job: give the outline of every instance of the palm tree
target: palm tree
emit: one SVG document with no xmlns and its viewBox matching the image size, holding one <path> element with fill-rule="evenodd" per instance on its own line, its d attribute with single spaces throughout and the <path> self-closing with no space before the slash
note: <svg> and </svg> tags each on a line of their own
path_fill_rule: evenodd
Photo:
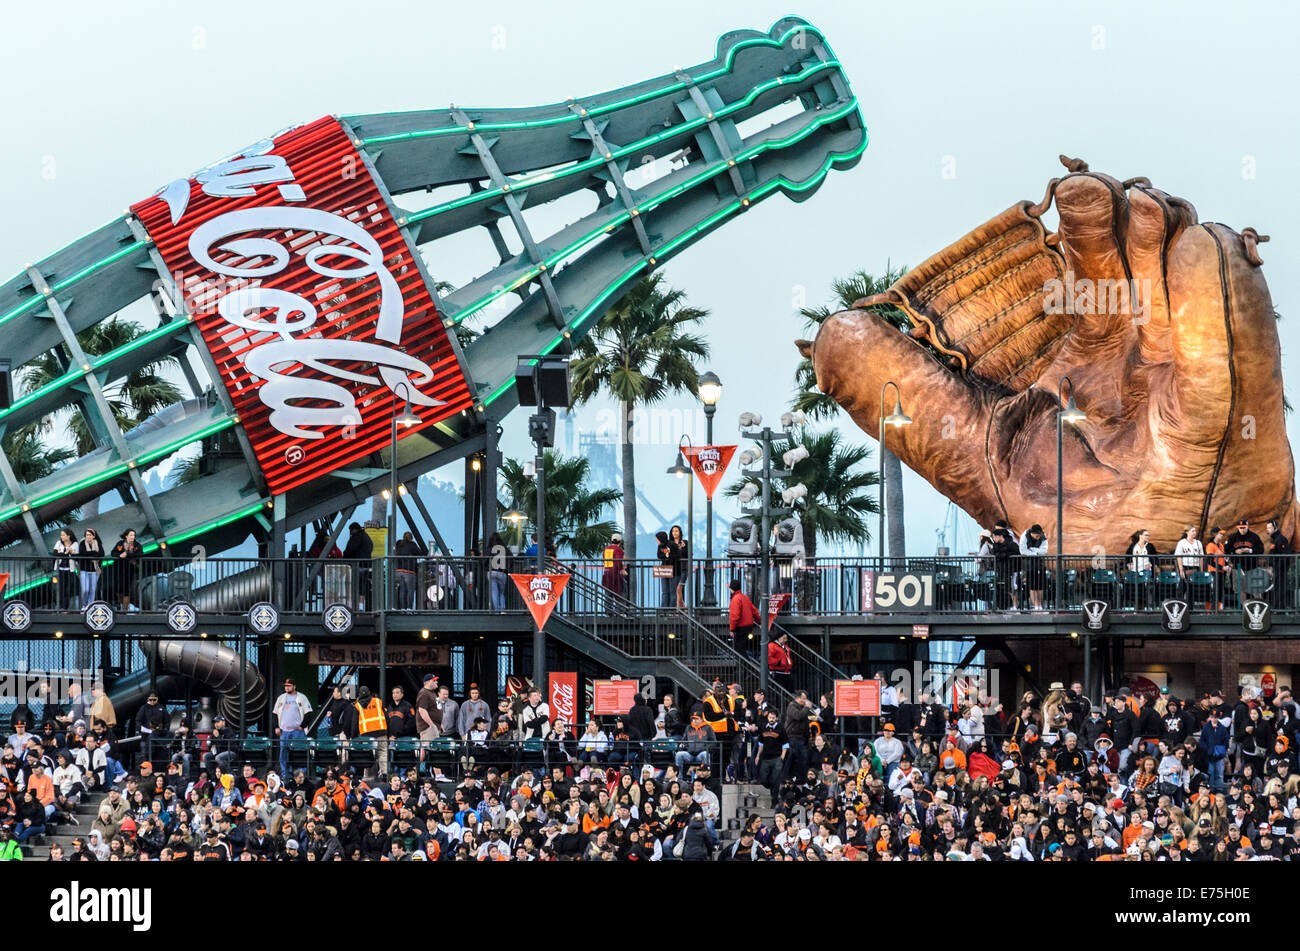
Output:
<svg viewBox="0 0 1300 951">
<path fill-rule="evenodd" d="M 687 329 L 707 317 L 709 311 L 685 305 L 686 292 L 667 286 L 657 271 L 635 284 L 621 300 L 598 320 L 589 335 L 577 345 L 570 369 L 573 407 L 582 405 L 604 391 L 619 402 L 623 487 L 623 532 L 626 557 L 636 559 L 636 496 L 631 418 L 636 406 L 650 404 L 677 393 L 695 393 L 698 381 L 697 361 L 709 356 L 709 343 Z"/>
<path fill-rule="evenodd" d="M 865 544 L 871 540 L 870 518 L 880 512 L 874 492 L 878 484 L 877 473 L 864 465 L 870 457 L 870 449 L 864 445 L 844 444 L 838 429 L 810 433 L 805 427 L 800 433 L 798 442 L 808 450 L 808 457 L 793 465 L 791 477 L 773 479 L 773 493 L 802 482 L 808 493 L 794 505 L 804 528 L 805 556 L 810 559 L 815 558 L 819 540 Z M 724 489 L 726 496 L 737 496 L 746 480 L 742 479 Z"/>
<path fill-rule="evenodd" d="M 601 518 L 606 508 L 617 503 L 622 494 L 613 488 L 589 489 L 586 484 L 591 465 L 585 457 L 566 458 L 554 451 L 546 451 L 544 455 L 545 513 L 546 533 L 559 547 L 566 548 L 577 556 L 585 558 L 599 554 L 615 530 L 615 522 Z M 515 459 L 506 459 L 501 466 L 503 488 L 520 511 L 529 515 L 522 528 L 526 533 L 536 529 L 537 496 L 536 479 L 525 475 L 523 464 Z M 506 514 L 509 508 L 498 500 L 499 518 Z"/>
<path fill-rule="evenodd" d="M 885 291 L 907 272 L 906 266 L 894 269 L 887 263 L 885 272 L 877 278 L 864 270 L 856 271 L 848 277 L 834 280 L 831 287 L 833 297 L 830 305 L 800 310 L 807 330 L 815 330 L 833 313 L 851 308 L 856 301 Z M 905 557 L 904 504 L 901 464 L 898 458 L 886 448 L 882 448 L 886 481 L 890 489 L 886 502 L 888 549 L 891 557 Z M 812 419 L 829 419 L 838 414 L 841 408 L 832 398 L 816 390 L 816 380 L 811 359 L 803 358 L 798 365 L 795 374 L 796 393 L 792 403 L 793 408 L 802 410 Z M 906 312 L 893 305 L 874 305 L 870 310 L 904 333 L 910 332 L 912 324 Z"/>
<path fill-rule="evenodd" d="M 164 370 L 180 368 L 178 357 L 168 356 L 138 368 L 105 388 L 104 395 L 117 426 L 124 432 L 133 428 L 165 407 L 181 400 L 182 394 L 176 385 L 162 375 Z M 135 321 L 116 316 L 78 333 L 78 342 L 87 356 L 99 356 L 121 348 L 142 335 L 146 331 Z M 53 427 L 57 416 L 66 416 L 66 430 L 70 434 L 78 456 L 84 456 L 96 448 L 93 429 L 84 407 L 69 407 L 29 428 L 35 431 L 48 431 Z M 20 379 L 27 393 L 36 390 L 62 375 L 64 371 L 59 351 L 51 350 L 29 363 L 21 373 Z M 97 515 L 99 501 L 97 497 L 84 506 L 83 515 L 89 519 Z"/>
</svg>

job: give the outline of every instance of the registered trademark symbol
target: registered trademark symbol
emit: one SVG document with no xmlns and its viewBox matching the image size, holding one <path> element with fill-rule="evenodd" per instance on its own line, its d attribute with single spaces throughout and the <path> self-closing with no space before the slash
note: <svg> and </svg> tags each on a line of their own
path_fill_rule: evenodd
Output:
<svg viewBox="0 0 1300 951">
<path fill-rule="evenodd" d="M 305 452 L 300 446 L 290 446 L 285 450 L 284 457 L 286 463 L 295 466 L 301 463 L 305 457 Z"/>
</svg>

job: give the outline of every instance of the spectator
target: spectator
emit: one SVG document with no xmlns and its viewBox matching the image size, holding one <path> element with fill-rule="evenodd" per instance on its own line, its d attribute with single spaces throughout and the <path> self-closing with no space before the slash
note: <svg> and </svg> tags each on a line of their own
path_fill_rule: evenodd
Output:
<svg viewBox="0 0 1300 951">
<path fill-rule="evenodd" d="M 1289 539 L 1281 532 L 1279 523 L 1272 519 L 1265 524 L 1268 537 L 1268 568 L 1273 577 L 1273 583 L 1270 591 L 1273 607 L 1281 609 L 1290 608 L 1290 592 L 1291 588 L 1290 569 L 1292 551 Z"/>
<path fill-rule="evenodd" d="M 529 689 L 527 703 L 519 713 L 519 732 L 522 739 L 540 738 L 546 735 L 548 731 L 547 726 L 550 716 L 549 706 L 542 698 L 541 689 L 535 685 Z"/>
<path fill-rule="evenodd" d="M 806 769 L 810 731 L 811 704 L 805 691 L 801 690 L 796 693 L 786 709 L 782 726 L 786 734 L 789 753 L 787 760 L 787 778 L 801 777 Z"/>
<path fill-rule="evenodd" d="M 689 543 L 679 525 L 674 525 L 669 529 L 668 542 L 671 554 L 676 592 L 677 609 L 685 609 L 685 589 L 689 573 L 690 553 Z"/>
<path fill-rule="evenodd" d="M 661 576 L 660 580 L 660 608 L 673 608 L 675 601 L 675 579 L 673 575 L 674 562 L 672 549 L 669 543 L 668 532 L 659 530 L 656 534 L 656 553 Z"/>
<path fill-rule="evenodd" d="M 54 557 L 54 584 L 56 588 L 58 605 L 61 610 L 68 610 L 71 606 L 72 600 L 78 593 L 79 584 L 76 571 L 79 546 L 72 532 L 65 528 L 60 530 L 60 537 L 53 547 Z"/>
<path fill-rule="evenodd" d="M 1199 735 L 1199 744 L 1206 752 L 1211 790 L 1216 793 L 1224 791 L 1224 769 L 1230 741 L 1230 732 L 1226 724 L 1221 723 L 1217 711 L 1211 710 Z"/>
<path fill-rule="evenodd" d="M 506 595 L 509 583 L 508 564 L 509 550 L 499 533 L 493 532 L 487 544 L 489 585 L 490 586 L 492 610 L 503 613 L 506 609 Z"/>
<path fill-rule="evenodd" d="M 405 689 L 400 685 L 394 685 L 390 691 L 390 701 L 385 707 L 385 713 L 389 739 L 409 738 L 415 736 L 416 719 L 413 706 L 405 697 Z"/>
<path fill-rule="evenodd" d="M 778 632 L 776 639 L 769 641 L 767 661 L 770 681 L 778 687 L 789 690 L 789 686 L 793 667 L 792 656 L 788 646 L 789 634 L 783 630 Z M 732 581 L 733 586 L 738 586 L 738 582 Z"/>
<path fill-rule="evenodd" d="M 88 528 L 84 531 L 82 540 L 78 544 L 77 563 L 80 591 L 80 608 L 83 610 L 97 598 L 98 587 L 102 571 L 102 564 L 105 559 L 105 550 L 98 534 L 94 529 Z"/>
<path fill-rule="evenodd" d="M 624 582 L 628 575 L 628 569 L 625 563 L 625 555 L 622 546 L 622 535 L 616 531 L 611 537 L 610 543 L 603 548 L 602 559 L 603 568 L 601 582 L 602 586 L 614 596 L 621 597 L 624 589 Z"/>
<path fill-rule="evenodd" d="M 674 759 L 678 775 L 685 776 L 688 769 L 694 766 L 710 767 L 712 761 L 710 752 L 716 741 L 715 733 L 704 721 L 702 714 L 698 712 L 692 712 L 689 727 L 685 730 Z"/>
<path fill-rule="evenodd" d="M 739 579 L 734 579 L 730 582 L 729 621 L 729 631 L 734 649 L 753 654 L 752 636 L 759 619 L 757 609 L 749 597 L 742 591 Z M 768 663 L 771 672 L 772 648 L 769 642 Z"/>
<path fill-rule="evenodd" d="M 291 678 L 286 678 L 283 691 L 274 704 L 273 713 L 277 718 L 278 724 L 275 732 L 280 741 L 279 766 L 282 775 L 288 775 L 288 741 L 295 738 L 305 738 L 306 717 L 312 712 L 312 707 L 306 697 L 297 691 L 295 680 Z"/>
<path fill-rule="evenodd" d="M 128 528 L 122 535 L 110 554 L 112 562 L 110 578 L 112 588 L 118 599 L 122 611 L 126 612 L 131 609 L 131 600 L 139 570 L 139 563 L 144 551 L 138 541 L 136 530 Z"/>
<path fill-rule="evenodd" d="M 394 561 L 397 586 L 397 608 L 404 610 L 410 610 L 416 608 L 417 572 L 420 558 L 427 556 L 428 550 L 423 544 L 415 539 L 412 532 L 406 531 L 394 547 Z"/>
<path fill-rule="evenodd" d="M 599 724 L 593 719 L 588 724 L 585 732 L 579 739 L 577 744 L 579 761 L 585 763 L 600 763 L 605 761 L 609 747 L 609 740 L 604 731 L 600 729 Z"/>
<path fill-rule="evenodd" d="M 1026 583 L 1029 589 L 1033 611 L 1044 611 L 1043 598 L 1046 574 L 1045 562 L 1048 551 L 1048 542 L 1041 526 L 1035 523 L 1020 541 L 1020 553 L 1022 557 L 1022 568 L 1026 576 Z"/>
<path fill-rule="evenodd" d="M 482 700 L 477 683 L 470 683 L 469 688 L 469 697 L 461 705 L 457 716 L 458 730 L 462 735 L 467 735 L 474 720 L 481 718 L 486 722 L 491 722 L 493 718 L 492 712 L 486 701 Z"/>
<path fill-rule="evenodd" d="M 151 761 L 165 749 L 165 741 L 169 734 L 169 717 L 166 708 L 161 705 L 156 691 L 151 691 L 144 705 L 142 705 L 136 716 L 136 724 L 141 736 L 141 751 L 145 759 Z"/>
</svg>

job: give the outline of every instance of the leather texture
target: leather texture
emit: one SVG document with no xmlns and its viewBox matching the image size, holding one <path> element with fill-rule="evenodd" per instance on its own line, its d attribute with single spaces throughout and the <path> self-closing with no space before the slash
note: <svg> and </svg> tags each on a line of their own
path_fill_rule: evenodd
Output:
<svg viewBox="0 0 1300 951">
<path fill-rule="evenodd" d="M 1002 517 L 1019 533 L 1039 522 L 1056 551 L 1056 438 L 1059 383 L 1067 375 L 1086 421 L 1063 426 L 1065 554 L 1121 553 L 1133 531 L 1146 528 L 1160 552 L 1170 552 L 1185 528 L 1196 525 L 1204 542 L 1208 529 L 1246 518 L 1261 536 L 1266 519 L 1277 517 L 1289 539 L 1297 528 L 1293 459 L 1285 428 L 1280 348 L 1272 305 L 1257 248 L 1268 237 L 1198 220 L 1193 206 L 1138 179 L 1125 182 L 1089 170 L 1085 162 L 1061 156 L 1070 174 L 1052 181 L 1042 203 L 1020 202 L 922 263 L 885 292 L 825 319 L 813 344 L 799 343 L 813 361 L 819 389 L 835 398 L 863 430 L 877 437 L 881 386 L 894 379 L 913 424 L 888 430 L 888 448 L 987 528 Z M 914 325 L 910 339 L 869 309 L 886 302 L 906 310 Z M 1046 229 L 1041 217 L 1054 203 L 1060 222 L 1055 234 Z"/>
</svg>

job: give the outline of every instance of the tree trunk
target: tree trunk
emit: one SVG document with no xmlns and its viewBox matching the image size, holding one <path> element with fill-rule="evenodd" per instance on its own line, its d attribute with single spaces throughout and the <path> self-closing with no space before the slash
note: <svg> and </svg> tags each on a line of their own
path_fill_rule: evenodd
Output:
<svg viewBox="0 0 1300 951">
<path fill-rule="evenodd" d="M 637 517 L 636 508 L 632 422 L 633 406 L 625 401 L 620 401 L 620 413 L 622 421 L 621 437 L 623 497 L 623 548 L 627 560 L 636 560 L 636 533 Z M 635 571 L 629 571 L 629 595 L 631 582 L 635 575 Z"/>
<path fill-rule="evenodd" d="M 892 558 L 902 558 L 906 556 L 906 550 L 904 522 L 904 497 L 901 462 L 894 453 L 886 449 L 881 449 L 885 453 L 884 466 L 887 485 L 886 501 L 887 547 L 888 555 Z"/>
</svg>

